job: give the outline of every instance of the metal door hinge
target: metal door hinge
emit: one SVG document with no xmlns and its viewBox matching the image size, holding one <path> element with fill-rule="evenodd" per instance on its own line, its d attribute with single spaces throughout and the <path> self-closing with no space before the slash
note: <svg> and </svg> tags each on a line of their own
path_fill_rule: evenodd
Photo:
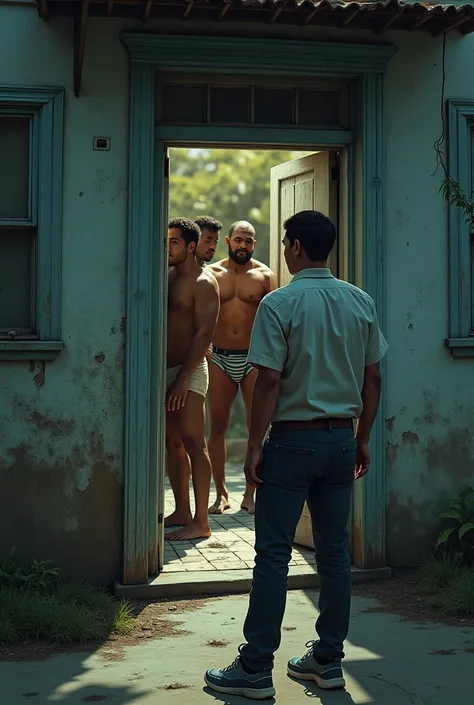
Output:
<svg viewBox="0 0 474 705">
<path fill-rule="evenodd" d="M 161 524 L 163 523 L 163 515 L 161 512 L 158 516 L 158 523 Z"/>
<path fill-rule="evenodd" d="M 164 178 L 167 179 L 169 178 L 170 170 L 170 161 L 169 157 L 165 157 L 164 166 Z"/>
</svg>

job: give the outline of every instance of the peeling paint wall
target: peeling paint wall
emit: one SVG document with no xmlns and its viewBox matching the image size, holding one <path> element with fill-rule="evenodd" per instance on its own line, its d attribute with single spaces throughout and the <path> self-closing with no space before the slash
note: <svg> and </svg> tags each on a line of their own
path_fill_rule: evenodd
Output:
<svg viewBox="0 0 474 705">
<path fill-rule="evenodd" d="M 71 576 L 107 582 L 120 575 L 123 521 L 123 454 L 126 201 L 128 134 L 128 60 L 119 38 L 124 29 L 143 31 L 143 23 L 92 19 L 88 26 L 82 96 L 75 100 L 72 90 L 73 62 L 73 22 L 54 18 L 48 25 L 39 20 L 34 7 L 2 5 L 0 32 L 0 84 L 66 86 L 63 241 L 62 327 L 66 348 L 53 363 L 0 363 L 0 478 L 4 511 L 0 511 L 0 553 L 15 544 L 21 558 L 51 558 Z M 389 66 L 386 84 L 387 110 L 386 164 L 387 218 L 386 241 L 387 320 L 386 333 L 391 347 L 387 361 L 387 561 L 392 566 L 414 563 L 431 548 L 437 501 L 454 493 L 473 480 L 474 361 L 453 359 L 443 345 L 448 331 L 447 221 L 443 203 L 438 193 L 442 174 L 432 175 L 436 165 L 433 144 L 440 134 L 441 40 L 419 33 L 388 33 L 380 37 L 370 32 L 351 32 L 313 27 L 252 26 L 229 23 L 151 23 L 145 31 L 182 32 L 372 42 L 393 41 L 400 49 Z M 463 39 L 455 35 L 447 41 L 446 97 L 474 98 L 473 36 Z M 111 137 L 110 152 L 93 152 L 93 136 Z"/>
<path fill-rule="evenodd" d="M 446 209 L 438 192 L 442 177 L 441 169 L 434 175 L 436 163 L 433 145 L 441 133 L 442 39 L 418 34 L 402 38 L 402 47 L 389 66 L 387 78 L 387 238 L 386 259 L 388 335 L 391 348 L 387 360 L 386 458 L 387 462 L 387 515 L 388 563 L 393 566 L 415 563 L 433 548 L 436 529 L 434 523 L 438 502 L 453 495 L 474 481 L 474 360 L 454 359 L 444 345 L 448 332 L 448 246 Z M 446 98 L 474 100 L 474 63 L 472 59 L 474 37 L 461 38 L 454 34 L 446 44 Z"/>
<path fill-rule="evenodd" d="M 98 40 L 88 42 L 83 98 L 75 99 L 72 90 L 73 62 L 73 34 L 71 21 L 41 22 L 34 8 L 1 6 L 0 33 L 0 84 L 66 86 L 63 227 L 62 335 L 66 348 L 55 361 L 46 363 L 0 362 L 0 477 L 2 504 L 0 515 L 0 553 L 15 545 L 20 558 L 53 559 L 69 576 L 106 583 L 120 575 L 122 559 L 123 507 L 123 455 L 126 195 L 128 134 L 128 58 L 117 36 L 105 46 Z M 93 136 L 108 136 L 111 140 L 111 152 L 93 152 Z"/>
</svg>

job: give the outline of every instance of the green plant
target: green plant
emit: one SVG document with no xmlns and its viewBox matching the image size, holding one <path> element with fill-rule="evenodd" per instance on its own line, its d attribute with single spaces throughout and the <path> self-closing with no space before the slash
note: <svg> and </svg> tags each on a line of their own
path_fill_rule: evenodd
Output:
<svg viewBox="0 0 474 705">
<path fill-rule="evenodd" d="M 428 594 L 433 594 L 445 589 L 458 577 L 463 573 L 463 566 L 461 557 L 456 554 L 450 553 L 443 549 L 438 556 L 432 556 L 423 562 L 421 568 L 421 577 L 423 588 Z"/>
<path fill-rule="evenodd" d="M 24 568 L 17 565 L 13 550 L 9 555 L 0 560 L 0 644 L 12 644 L 27 640 L 45 639 L 51 642 L 65 644 L 79 644 L 89 641 L 104 641 L 111 632 L 126 633 L 134 629 L 134 619 L 132 609 L 129 603 L 115 600 L 113 596 L 106 591 L 84 583 L 71 583 L 60 579 L 60 570 L 51 566 L 51 562 L 33 560 L 31 564 Z"/>
<path fill-rule="evenodd" d="M 463 573 L 451 583 L 443 593 L 439 597 L 439 605 L 443 612 L 447 614 L 470 616 L 474 616 L 474 570 L 465 569 Z"/>
<path fill-rule="evenodd" d="M 448 204 L 449 205 L 454 205 L 464 211 L 465 222 L 472 227 L 474 226 L 474 204 L 473 199 L 468 196 L 463 190 L 458 182 L 445 170 L 445 177 L 441 183 L 440 190 Z"/>
<path fill-rule="evenodd" d="M 0 561 L 0 586 L 9 586 L 41 591 L 48 590 L 57 585 L 59 578 L 59 570 L 51 566 L 51 561 L 38 561 L 34 558 L 31 564 L 26 568 L 18 566 L 15 559 L 15 548 L 13 548 L 9 555 Z"/>
<path fill-rule="evenodd" d="M 472 565 L 474 561 L 474 504 L 471 498 L 474 494 L 474 488 L 468 486 L 456 497 L 449 500 L 442 505 L 443 510 L 436 519 L 441 522 L 443 526 L 437 540 L 435 552 L 441 550 L 453 553 L 463 564 Z M 445 527 L 446 523 L 450 525 Z"/>
</svg>

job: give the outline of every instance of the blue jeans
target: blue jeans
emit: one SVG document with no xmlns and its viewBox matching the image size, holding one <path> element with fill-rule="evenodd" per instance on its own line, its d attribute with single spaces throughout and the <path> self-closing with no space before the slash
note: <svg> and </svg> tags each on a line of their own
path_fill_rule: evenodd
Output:
<svg viewBox="0 0 474 705">
<path fill-rule="evenodd" d="M 245 666 L 257 672 L 272 670 L 275 651 L 279 648 L 281 637 L 281 626 L 285 610 L 288 581 L 288 570 L 296 528 L 306 500 L 311 513 L 317 566 L 320 579 L 319 616 L 315 626 L 319 637 L 314 647 L 315 656 L 333 661 L 344 657 L 343 644 L 348 632 L 351 596 L 351 568 L 348 525 L 356 459 L 356 442 L 351 428 L 322 428 L 272 433 L 264 446 L 261 473 L 262 484 L 257 487 L 255 519 L 256 554 L 249 608 L 244 627 L 245 645 L 241 647 L 241 657 Z"/>
</svg>

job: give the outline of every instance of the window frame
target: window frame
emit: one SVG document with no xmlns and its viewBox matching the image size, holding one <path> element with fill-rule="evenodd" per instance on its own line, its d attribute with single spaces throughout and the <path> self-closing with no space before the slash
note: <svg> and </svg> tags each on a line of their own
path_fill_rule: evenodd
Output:
<svg viewBox="0 0 474 705">
<path fill-rule="evenodd" d="M 474 310 L 473 241 L 474 235 L 465 219 L 465 212 L 455 204 L 449 204 L 448 209 L 449 260 L 449 336 L 446 343 L 453 356 L 459 358 L 474 357 L 474 335 L 473 326 Z M 448 167 L 450 176 L 457 181 L 464 192 L 471 197 L 473 193 L 473 174 L 474 162 L 473 145 L 474 123 L 474 101 L 447 100 Z"/>
<path fill-rule="evenodd" d="M 61 260 L 62 226 L 63 144 L 64 88 L 47 88 L 0 86 L 0 115 L 31 116 L 30 149 L 30 198 L 28 219 L 2 219 L 1 225 L 14 227 L 36 227 L 36 260 L 35 283 L 36 295 L 35 302 L 36 334 L 28 337 L 22 334 L 12 339 L 0 334 L 0 360 L 52 360 L 64 347 L 61 337 Z"/>
</svg>

